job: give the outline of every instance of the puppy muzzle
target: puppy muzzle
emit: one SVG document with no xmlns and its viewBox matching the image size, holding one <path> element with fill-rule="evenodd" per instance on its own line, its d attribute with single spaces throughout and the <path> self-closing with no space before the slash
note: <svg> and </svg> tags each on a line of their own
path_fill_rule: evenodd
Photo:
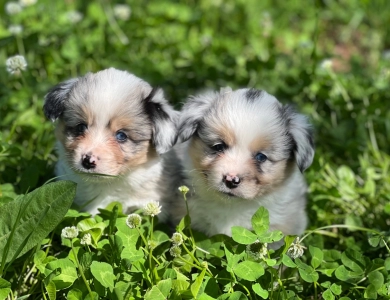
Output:
<svg viewBox="0 0 390 300">
<path fill-rule="evenodd" d="M 86 169 L 88 170 L 93 169 L 96 167 L 96 157 L 93 155 L 84 154 L 82 157 L 82 166 Z"/>
<path fill-rule="evenodd" d="M 234 188 L 238 187 L 241 181 L 241 180 L 237 175 L 233 175 L 229 174 L 223 176 L 223 180 L 222 180 L 226 186 L 227 187 L 230 189 L 234 189 Z"/>
</svg>

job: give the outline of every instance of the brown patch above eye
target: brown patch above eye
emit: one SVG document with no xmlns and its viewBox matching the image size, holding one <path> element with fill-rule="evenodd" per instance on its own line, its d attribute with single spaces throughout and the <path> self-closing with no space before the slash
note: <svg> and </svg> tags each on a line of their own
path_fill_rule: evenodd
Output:
<svg viewBox="0 0 390 300">
<path fill-rule="evenodd" d="M 263 151 L 271 146 L 271 143 L 268 137 L 262 136 L 258 136 L 260 137 L 257 137 L 253 140 L 252 141 L 249 146 L 249 150 L 253 153 L 255 153 Z"/>
</svg>

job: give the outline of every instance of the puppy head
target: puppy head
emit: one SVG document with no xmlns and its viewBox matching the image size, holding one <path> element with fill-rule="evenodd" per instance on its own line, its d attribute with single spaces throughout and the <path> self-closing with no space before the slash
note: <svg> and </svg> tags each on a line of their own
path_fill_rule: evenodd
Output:
<svg viewBox="0 0 390 300">
<path fill-rule="evenodd" d="M 284 106 L 274 97 L 263 91 L 251 89 L 242 89 L 235 91 L 228 89 L 222 89 L 220 93 L 210 93 L 190 98 L 183 108 L 179 124 L 179 140 L 184 141 L 192 137 L 189 148 L 190 157 L 195 168 L 200 174 L 208 187 L 228 195 L 248 199 L 252 199 L 270 192 L 288 178 L 296 165 L 303 172 L 313 161 L 314 151 L 311 128 L 305 117 L 295 112 L 288 106 Z"/>
<path fill-rule="evenodd" d="M 57 138 L 64 147 L 67 161 L 70 167 L 81 173 L 98 173 L 116 176 L 125 174 L 139 165 L 147 162 L 149 158 L 168 151 L 176 139 L 176 124 L 178 115 L 164 98 L 163 93 L 160 89 L 154 89 L 146 82 L 129 73 L 111 68 L 94 74 L 90 73 L 80 78 L 73 79 L 63 82 L 56 86 L 45 96 L 44 113 L 51 121 L 59 120 L 56 132 Z"/>
</svg>

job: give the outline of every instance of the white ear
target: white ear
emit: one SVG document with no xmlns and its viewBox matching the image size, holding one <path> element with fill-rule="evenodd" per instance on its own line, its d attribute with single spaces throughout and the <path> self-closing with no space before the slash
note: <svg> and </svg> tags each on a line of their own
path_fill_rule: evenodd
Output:
<svg viewBox="0 0 390 300">
<path fill-rule="evenodd" d="M 314 156 L 314 150 L 313 131 L 312 127 L 305 116 L 297 113 L 289 106 L 284 106 L 283 108 L 285 116 L 288 118 L 289 133 L 291 134 L 295 143 L 295 148 L 294 153 L 297 164 L 301 172 L 307 169 L 312 163 Z"/>
<path fill-rule="evenodd" d="M 179 123 L 178 136 L 179 142 L 184 142 L 191 138 L 191 137 L 196 131 L 206 112 L 211 106 L 211 104 L 218 98 L 218 93 L 212 92 L 209 92 L 195 96 L 190 96 L 187 101 L 184 105 L 181 111 Z"/>
<path fill-rule="evenodd" d="M 174 110 L 173 108 L 164 97 L 163 90 L 158 88 L 153 88 L 150 94 L 144 99 L 144 103 L 145 111 L 149 116 L 153 125 L 153 142 L 157 152 L 160 154 L 164 153 L 168 151 L 172 148 L 175 143 L 177 139 L 177 125 L 179 118 L 179 112 Z"/>
</svg>

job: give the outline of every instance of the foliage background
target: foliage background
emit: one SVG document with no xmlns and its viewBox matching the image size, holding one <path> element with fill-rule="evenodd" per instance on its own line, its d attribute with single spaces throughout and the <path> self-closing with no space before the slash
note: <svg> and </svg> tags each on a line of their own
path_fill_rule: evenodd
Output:
<svg viewBox="0 0 390 300">
<path fill-rule="evenodd" d="M 128 70 L 154 85 L 163 87 L 168 98 L 179 108 L 187 96 L 205 88 L 218 89 L 229 84 L 232 88 L 254 87 L 266 90 L 285 103 L 292 102 L 304 113 L 310 117 L 316 132 L 316 154 L 314 163 L 306 173 L 310 188 L 308 209 L 311 229 L 333 224 L 355 225 L 387 232 L 389 225 L 390 203 L 389 153 L 390 119 L 390 2 L 386 0 L 261 1 L 249 0 L 125 1 L 131 7 L 131 17 L 126 21 L 115 15 L 113 8 L 120 1 L 61 1 L 39 0 L 34 5 L 24 7 L 20 13 L 12 15 L 6 12 L 6 2 L 0 1 L 0 180 L 3 190 L 11 185 L 18 195 L 37 188 L 53 176 L 53 166 L 55 162 L 53 126 L 42 114 L 43 98 L 48 89 L 62 80 L 111 67 Z M 372 248 L 367 241 L 366 235 L 360 232 L 336 230 L 312 237 L 311 244 L 331 249 L 354 248 L 364 252 L 369 258 L 387 257 L 383 247 Z M 5 68 L 5 59 L 17 54 L 25 56 L 29 67 L 19 76 L 10 75 Z M 10 32 L 9 27 L 17 24 L 23 27 L 22 32 L 15 35 Z M 81 13 L 83 18 L 76 22 L 69 14 L 74 11 Z"/>
</svg>

